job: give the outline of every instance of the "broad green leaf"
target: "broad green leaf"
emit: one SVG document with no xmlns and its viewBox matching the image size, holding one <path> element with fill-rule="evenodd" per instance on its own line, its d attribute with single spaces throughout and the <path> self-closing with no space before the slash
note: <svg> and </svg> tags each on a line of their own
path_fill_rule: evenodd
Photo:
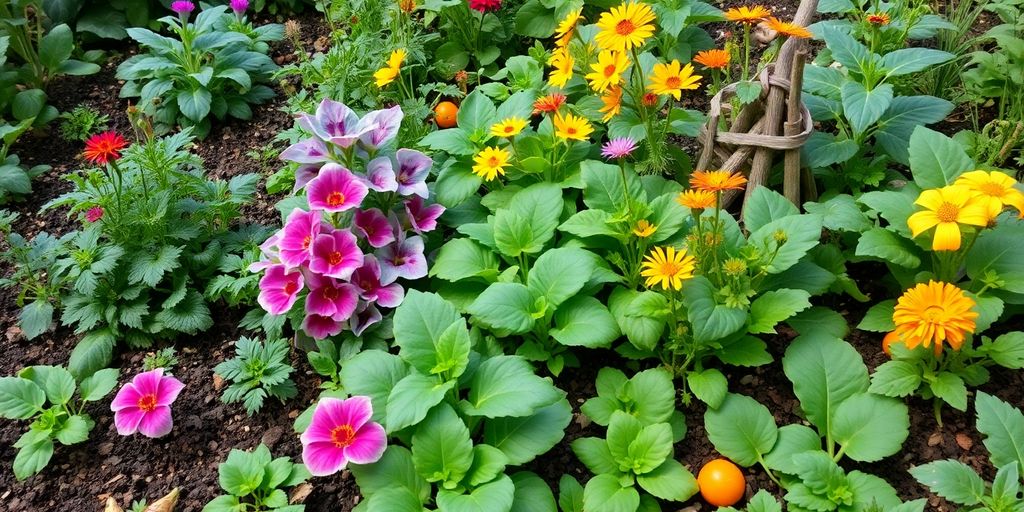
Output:
<svg viewBox="0 0 1024 512">
<path fill-rule="evenodd" d="M 583 501 L 584 489 L 575 478 L 567 474 L 563 474 L 559 482 L 559 498 L 558 502 L 561 512 L 584 512 L 584 505 Z"/>
<path fill-rule="evenodd" d="M 349 359 L 339 370 L 339 375 L 344 389 L 353 395 L 361 395 L 370 397 L 373 410 L 372 420 L 385 425 L 387 417 L 386 413 L 389 397 L 393 389 L 409 372 L 406 366 L 398 356 L 379 350 L 366 350 Z"/>
<path fill-rule="evenodd" d="M 484 441 L 489 444 L 503 451 L 508 459 L 510 465 L 522 465 L 551 449 L 564 437 L 564 431 L 572 418 L 572 409 L 564 398 L 540 409 L 532 415 L 521 417 L 505 417 L 489 419 L 484 424 Z"/>
<path fill-rule="evenodd" d="M 67 418 L 59 430 L 54 433 L 56 438 L 62 445 L 71 445 L 83 442 L 87 440 L 90 432 L 95 425 L 93 421 L 86 416 L 80 415 L 73 415 Z"/>
<path fill-rule="evenodd" d="M 877 507 L 887 511 L 893 510 L 902 503 L 894 488 L 886 481 L 879 477 L 854 470 L 847 475 L 847 480 L 854 496 L 854 510 L 866 510 L 870 507 Z"/>
<path fill-rule="evenodd" d="M 464 480 L 464 484 L 471 488 L 475 487 L 494 480 L 499 474 L 503 474 L 508 460 L 502 451 L 495 447 L 487 444 L 478 444 L 473 447 L 473 463 Z"/>
<path fill-rule="evenodd" d="M 350 464 L 349 469 L 355 477 L 361 493 L 368 498 L 378 493 L 398 486 L 412 492 L 422 502 L 429 498 L 431 488 L 424 478 L 417 473 L 410 450 L 398 445 L 389 445 L 385 451 L 381 459 L 374 463 L 365 465 L 355 464 Z"/>
<path fill-rule="evenodd" d="M 694 339 L 701 343 L 713 342 L 734 333 L 742 327 L 747 318 L 747 313 L 742 309 L 729 307 L 716 302 L 717 291 L 708 279 L 703 276 L 697 276 L 687 281 L 683 289 L 683 302 L 686 307 L 687 316 L 693 328 Z"/>
<path fill-rule="evenodd" d="M 438 511 L 447 512 L 507 512 L 511 509 L 514 498 L 515 486 L 511 479 L 506 475 L 502 474 L 498 479 L 474 489 L 468 494 L 462 494 L 442 489 L 438 491 L 437 498 Z"/>
<path fill-rule="evenodd" d="M 844 83 L 841 90 L 843 107 L 845 113 L 855 134 L 864 133 L 870 127 L 878 121 L 889 107 L 893 98 L 894 90 L 891 84 L 878 85 L 873 90 L 868 90 L 859 82 L 851 80 Z"/>
<path fill-rule="evenodd" d="M 584 509 L 588 512 L 636 512 L 640 502 L 640 497 L 635 488 L 621 486 L 619 479 L 613 475 L 607 474 L 600 474 L 588 481 L 584 490 Z"/>
<path fill-rule="evenodd" d="M 496 108 L 491 100 L 481 92 L 474 92 L 466 97 L 462 102 L 458 111 L 457 118 L 458 127 L 473 138 L 482 138 L 494 123 L 498 122 Z"/>
<path fill-rule="evenodd" d="M 603 210 L 609 213 L 617 213 L 626 209 L 626 190 L 623 183 L 623 174 L 618 166 L 592 160 L 588 160 L 581 163 L 581 172 L 584 183 L 584 189 L 583 196 L 584 202 L 589 208 Z M 628 188 L 628 194 L 634 201 L 647 199 L 642 184 L 634 173 L 626 173 L 625 177 Z"/>
<path fill-rule="evenodd" d="M 892 101 L 889 108 L 878 122 L 878 129 L 874 134 L 876 142 L 891 156 L 898 162 L 905 165 L 909 165 L 909 155 L 908 148 L 911 135 L 916 127 L 936 123 L 941 121 L 953 111 L 954 104 L 946 100 L 930 96 L 895 96 Z"/>
<path fill-rule="evenodd" d="M 705 427 L 709 438 L 717 451 L 742 466 L 749 467 L 756 463 L 772 450 L 778 438 L 778 429 L 770 411 L 764 406 L 748 396 L 729 393 L 718 409 L 708 409 L 704 416 Z"/>
<path fill-rule="evenodd" d="M 424 509 L 422 500 L 406 487 L 395 487 L 391 488 L 386 488 L 372 495 L 368 495 L 365 501 L 365 512 L 422 512 Z"/>
<path fill-rule="evenodd" d="M 763 457 L 768 468 L 788 474 L 795 475 L 800 471 L 800 467 L 794 462 L 794 455 L 810 451 L 821 450 L 821 439 L 817 433 L 809 427 L 799 424 L 785 425 L 778 429 L 778 437 L 773 449 Z"/>
<path fill-rule="evenodd" d="M 629 470 L 636 475 L 645 475 L 663 464 L 666 459 L 672 454 L 672 429 L 668 423 L 658 423 L 643 427 L 637 435 L 628 443 L 627 454 L 627 459 L 630 463 Z M 616 425 L 614 415 L 609 431 Z M 612 446 L 613 440 L 609 432 L 610 449 Z M 621 459 L 619 468 L 624 468 Z"/>
<path fill-rule="evenodd" d="M 810 307 L 809 293 L 802 290 L 782 289 L 767 292 L 755 299 L 751 305 L 748 332 L 754 334 L 776 333 L 775 326 L 779 323 Z"/>
<path fill-rule="evenodd" d="M 485 416 L 489 418 L 528 416 L 564 397 L 564 393 L 554 386 L 549 379 L 542 378 L 537 375 L 526 360 L 517 356 L 496 356 L 485 361 L 476 369 L 469 387 L 468 402 L 463 403 L 465 413 L 472 416 Z"/>
<path fill-rule="evenodd" d="M 430 409 L 440 403 L 455 386 L 458 380 L 440 381 L 437 377 L 414 373 L 408 375 L 396 384 L 387 401 L 387 418 L 385 425 L 389 433 L 393 433 L 420 422 L 425 418 Z"/>
<path fill-rule="evenodd" d="M 695 477 L 680 462 L 670 458 L 661 465 L 652 471 L 637 477 L 638 485 L 652 495 L 665 500 L 682 502 L 687 500 L 699 492 L 699 487 Z"/>
<path fill-rule="evenodd" d="M 686 377 L 687 383 L 690 389 L 697 398 L 706 404 L 710 409 L 714 409 L 718 408 L 726 396 L 728 389 L 728 383 L 724 375 L 718 369 L 710 368 L 699 372 L 695 371 L 688 371 Z"/>
<path fill-rule="evenodd" d="M 32 339 L 38 336 L 47 330 L 53 322 L 53 317 L 54 307 L 50 302 L 44 299 L 38 299 L 29 303 L 23 307 L 19 315 L 19 323 L 24 335 L 28 339 Z M 0 184 L 0 187 L 17 192 L 10 187 Z M 5 173 L 2 167 L 0 167 L 0 173 Z M 0 177 L 0 182 L 4 179 Z M 23 193 L 29 192 L 29 189 Z"/>
<path fill-rule="evenodd" d="M 909 155 L 910 168 L 916 184 L 923 189 L 937 188 L 952 184 L 961 173 L 975 168 L 975 164 L 966 153 L 962 146 L 952 139 L 938 132 L 920 126 L 915 129 L 910 138 Z"/>
<path fill-rule="evenodd" d="M 429 482 L 439 482 L 444 489 L 455 489 L 472 465 L 473 458 L 472 443 L 469 430 L 453 409 L 448 404 L 441 404 L 430 412 L 424 421 L 419 424 L 412 438 L 412 459 L 418 473 Z"/>
<path fill-rule="evenodd" d="M 935 396 L 941 399 L 956 409 L 962 411 L 966 411 L 968 398 L 967 391 L 964 381 L 959 375 L 948 371 L 944 371 L 937 374 L 934 379 L 929 382 L 930 387 Z"/>
<path fill-rule="evenodd" d="M 42 411 L 42 407 L 46 402 L 46 392 L 39 386 L 31 380 L 10 376 L 8 377 L 0 377 L 0 416 L 9 419 L 26 419 Z"/>
<path fill-rule="evenodd" d="M 508 210 L 527 220 L 535 244 L 543 245 L 552 238 L 558 225 L 563 208 L 563 193 L 560 186 L 550 183 L 539 183 L 530 186 L 520 191 L 511 199 Z"/>
<path fill-rule="evenodd" d="M 804 207 L 808 213 L 821 215 L 824 227 L 834 231 L 863 232 L 872 227 L 872 223 L 856 202 L 853 196 L 845 194 L 840 194 L 820 203 L 812 202 L 805 203 Z"/>
<path fill-rule="evenodd" d="M 536 253 L 542 251 L 544 242 L 541 240 L 541 236 L 533 231 L 528 218 L 510 210 L 501 209 L 495 214 L 492 225 L 494 244 L 503 255 L 513 258 L 517 258 L 524 253 Z"/>
<path fill-rule="evenodd" d="M 517 283 L 504 283 L 498 282 L 490 285 L 467 309 L 469 313 L 489 327 L 514 333 L 524 333 L 530 331 L 535 323 L 534 310 L 537 297 L 527 286 Z"/>
<path fill-rule="evenodd" d="M 610 312 L 600 301 L 593 297 L 584 295 L 579 295 L 568 300 L 557 309 L 554 316 L 555 328 L 549 331 L 550 336 L 554 338 L 563 345 L 580 346 L 591 348 L 607 347 L 621 335 L 618 325 Z M 531 272 L 531 279 L 535 273 Z"/>
<path fill-rule="evenodd" d="M 772 221 L 785 217 L 800 214 L 799 209 L 783 196 L 767 187 L 756 187 L 749 200 L 745 202 L 743 219 L 745 228 L 749 231 L 753 232 Z"/>
<path fill-rule="evenodd" d="M 583 437 L 572 441 L 571 448 L 578 459 L 594 474 L 619 474 L 619 464 L 611 452 L 608 443 L 603 439 L 591 437 Z"/>
<path fill-rule="evenodd" d="M 498 275 L 498 261 L 494 253 L 470 239 L 464 238 L 456 238 L 442 246 L 430 270 L 430 275 L 450 281 L 457 281 L 473 277 L 481 277 L 488 280 L 493 280 Z"/>
<path fill-rule="evenodd" d="M 68 364 L 68 369 L 79 381 L 108 366 L 111 360 L 116 339 L 106 328 L 90 332 L 81 339 L 72 351 Z"/>
<path fill-rule="evenodd" d="M 823 432 L 832 432 L 831 422 L 840 403 L 853 395 L 867 391 L 869 384 L 868 372 L 859 353 L 851 345 L 840 339 L 827 335 L 812 334 L 800 336 L 790 344 L 783 359 L 783 366 L 786 376 L 793 384 L 795 393 L 807 418 Z"/>
<path fill-rule="evenodd" d="M 18 480 L 23 480 L 39 472 L 47 465 L 53 454 L 53 441 L 47 438 L 43 438 L 31 444 L 28 444 L 20 447 L 13 461 L 13 469 L 15 476 Z"/>
<path fill-rule="evenodd" d="M 883 57 L 883 66 L 887 76 L 899 76 L 921 71 L 953 59 L 955 57 L 952 53 L 929 48 L 914 47 L 899 49 L 886 53 Z"/>
<path fill-rule="evenodd" d="M 586 250 L 573 247 L 564 247 L 545 251 L 534 263 L 529 273 L 527 285 L 534 296 L 544 296 L 549 307 L 556 307 L 577 294 L 589 280 L 594 271 L 593 260 Z"/>
<path fill-rule="evenodd" d="M 986 494 L 986 485 L 983 479 L 969 466 L 956 460 L 941 460 L 910 468 L 909 472 L 916 480 L 936 494 L 952 502 L 963 505 L 974 505 L 979 504 Z"/>
<path fill-rule="evenodd" d="M 49 402 L 55 405 L 64 405 L 70 401 L 76 389 L 75 379 L 65 368 L 54 366 L 33 366 L 23 370 L 18 374 L 21 378 L 30 380 L 43 389 Z"/>
<path fill-rule="evenodd" d="M 992 465 L 1000 468 L 1008 464 L 1016 462 L 1020 469 L 1024 468 L 1024 413 L 1010 405 L 987 393 L 979 392 L 975 402 L 977 413 L 977 429 L 985 436 L 984 443 L 990 454 Z"/>
<path fill-rule="evenodd" d="M 775 241 L 779 235 L 784 236 L 785 242 L 781 244 L 772 261 L 767 267 L 767 271 L 772 274 L 777 274 L 795 265 L 809 250 L 818 245 L 821 236 L 822 220 L 819 215 L 804 214 L 802 215 L 790 216 L 775 220 L 763 226 L 749 235 L 748 244 L 761 248 L 771 248 L 779 244 Z"/>
<path fill-rule="evenodd" d="M 621 287 L 616 287 L 609 298 L 609 309 L 623 334 L 625 334 L 632 345 L 641 350 L 653 350 L 660 339 L 666 327 L 666 316 L 668 312 L 668 302 L 665 296 L 650 290 L 639 292 Z"/>
<path fill-rule="evenodd" d="M 1004 334 L 998 337 L 990 344 L 983 346 L 984 352 L 994 361 L 1001 366 L 1012 369 L 1019 369 L 1024 368 L 1024 332 L 1016 331 Z"/>
<path fill-rule="evenodd" d="M 878 367 L 871 377 L 870 392 L 890 397 L 905 397 L 914 393 L 922 382 L 920 369 L 915 364 L 905 361 L 892 360 L 884 363 Z"/>
<path fill-rule="evenodd" d="M 862 462 L 873 462 L 898 452 L 909 433 L 909 415 L 906 405 L 900 401 L 867 393 L 862 393 L 846 399 L 836 408 L 831 431 L 832 436 L 843 448 L 847 456 L 854 460 Z"/>
<path fill-rule="evenodd" d="M 662 422 L 667 422 L 675 410 L 675 388 L 672 382 L 672 375 L 665 368 L 653 368 L 637 373 L 623 386 L 623 394 L 628 397 L 632 402 L 627 412 L 640 421 L 642 425 L 649 425 Z"/>
<path fill-rule="evenodd" d="M 179 91 L 177 97 L 178 106 L 182 114 L 190 120 L 196 123 L 203 121 L 210 113 L 212 98 L 210 91 L 203 87 L 199 87 L 192 89 Z"/>
<path fill-rule="evenodd" d="M 886 300 L 876 304 L 871 307 L 857 326 L 858 329 L 873 332 L 889 332 L 895 329 L 895 324 L 892 318 L 896 300 Z"/>
<path fill-rule="evenodd" d="M 115 368 L 108 368 L 96 372 L 92 375 L 82 380 L 79 386 L 79 394 L 82 401 L 96 401 L 101 399 L 111 392 L 118 382 L 119 370 Z"/>
<path fill-rule="evenodd" d="M 531 472 L 523 471 L 510 475 L 515 487 L 514 500 L 510 512 L 557 512 L 557 506 L 550 487 L 538 476 Z"/>
<path fill-rule="evenodd" d="M 74 35 L 68 25 L 63 23 L 53 27 L 39 40 L 38 53 L 40 63 L 49 70 L 56 70 L 62 62 L 68 59 L 71 55 L 74 48 Z"/>
<path fill-rule="evenodd" d="M 429 374 L 438 364 L 438 348 L 441 338 L 452 325 L 463 320 L 454 305 L 435 294 L 410 290 L 401 305 L 397 309 L 394 316 L 395 341 L 400 346 L 400 356 L 424 374 Z"/>
</svg>

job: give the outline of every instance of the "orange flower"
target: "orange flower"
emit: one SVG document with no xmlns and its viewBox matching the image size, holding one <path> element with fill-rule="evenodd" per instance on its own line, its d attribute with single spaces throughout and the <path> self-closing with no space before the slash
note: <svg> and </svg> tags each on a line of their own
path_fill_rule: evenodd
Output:
<svg viewBox="0 0 1024 512">
<path fill-rule="evenodd" d="M 781 35 L 797 38 L 810 38 L 814 35 L 803 26 L 794 23 L 784 22 L 772 16 L 767 19 L 767 23 L 770 28 Z"/>
<path fill-rule="evenodd" d="M 533 114 L 535 115 L 539 113 L 556 113 L 566 101 L 566 95 L 559 93 L 552 93 L 535 100 L 533 107 Z"/>
<path fill-rule="evenodd" d="M 898 300 L 893 312 L 893 320 L 896 326 L 894 331 L 884 338 L 883 347 L 887 352 L 892 343 L 903 342 L 910 350 L 920 346 L 928 347 L 933 345 L 936 356 L 941 354 L 944 342 L 948 343 L 952 349 L 958 350 L 962 347 L 966 333 L 972 333 L 976 326 L 975 319 L 980 315 L 971 309 L 977 304 L 955 285 L 942 282 L 930 281 L 926 284 L 922 283 L 906 291 Z"/>
<path fill-rule="evenodd" d="M 727 10 L 724 14 L 727 20 L 738 23 L 752 25 L 757 23 L 769 17 L 771 13 L 766 7 L 759 5 L 755 5 L 750 7 L 744 6 Z"/>
<path fill-rule="evenodd" d="M 689 189 L 682 192 L 677 196 L 676 201 L 683 206 L 690 209 L 705 209 L 714 207 L 716 203 L 716 193 L 700 189 Z"/>
<path fill-rule="evenodd" d="M 868 14 L 866 18 L 869 23 L 876 25 L 884 26 L 889 24 L 891 20 L 890 16 L 886 13 L 880 12 Z"/>
<path fill-rule="evenodd" d="M 730 60 L 730 55 L 728 51 L 720 49 L 713 49 L 699 52 L 693 59 L 693 61 L 706 67 L 706 68 L 717 69 L 724 69 L 728 67 Z"/>
<path fill-rule="evenodd" d="M 690 185 L 694 188 L 710 192 L 720 192 L 726 190 L 742 190 L 747 180 L 741 173 L 721 170 L 719 171 L 696 171 L 691 174 L 690 179 Z"/>
<path fill-rule="evenodd" d="M 600 98 L 603 104 L 603 105 L 599 110 L 599 112 L 604 114 L 602 122 L 609 122 L 613 117 L 621 112 L 623 90 L 619 85 L 608 89 Z"/>
<path fill-rule="evenodd" d="M 652 92 L 648 92 L 643 95 L 641 100 L 643 105 L 647 107 L 652 107 L 658 104 L 658 95 Z"/>
</svg>

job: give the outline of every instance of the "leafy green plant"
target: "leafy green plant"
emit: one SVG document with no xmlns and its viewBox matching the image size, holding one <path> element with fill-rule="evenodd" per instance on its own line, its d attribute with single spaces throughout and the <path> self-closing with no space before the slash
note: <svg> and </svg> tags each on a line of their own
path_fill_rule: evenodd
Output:
<svg viewBox="0 0 1024 512">
<path fill-rule="evenodd" d="M 747 505 L 744 509 L 737 509 L 733 507 L 720 507 L 717 512 L 782 512 L 782 508 L 777 499 L 764 489 L 760 489 L 748 500 Z"/>
<path fill-rule="evenodd" d="M 19 85 L 17 72 L 8 70 L 5 66 L 10 37 L 4 34 L 0 39 L 0 205 L 14 196 L 31 193 L 31 179 L 49 169 L 48 165 L 38 165 L 28 169 L 22 165 L 18 156 L 9 152 L 17 139 L 36 125 L 42 125 L 56 117 L 57 113 L 55 108 L 45 106 L 45 94 L 39 89 L 21 89 Z"/>
<path fill-rule="evenodd" d="M 931 462 L 910 469 L 910 474 L 933 492 L 951 502 L 965 506 L 961 510 L 983 512 L 1019 512 L 1024 509 L 1024 497 L 1021 493 L 1021 475 L 1024 468 L 1024 456 L 1018 448 L 1024 445 L 1024 415 L 1021 411 L 991 395 L 980 391 L 976 400 L 978 430 L 985 436 L 984 443 L 989 452 L 992 464 L 998 468 L 994 481 L 990 483 L 983 480 L 970 465 L 951 459 Z"/>
<path fill-rule="evenodd" d="M 980 39 L 984 42 L 993 42 L 996 47 L 983 49 L 972 53 L 962 74 L 967 96 L 980 103 L 991 101 L 997 106 L 997 119 L 1011 121 L 1024 120 L 1024 40 L 1020 24 L 1021 13 L 1019 7 L 1011 8 L 993 9 L 1003 22 L 985 32 Z"/>
<path fill-rule="evenodd" d="M 241 510 L 260 512 L 301 512 L 305 510 L 305 505 L 290 505 L 285 488 L 296 486 L 310 478 L 310 474 L 303 464 L 295 464 L 287 457 L 272 458 L 269 448 L 261 443 L 254 451 L 246 451 L 232 449 L 226 461 L 218 466 L 219 482 L 222 489 L 227 493 L 212 500 L 203 507 L 203 512 L 233 512 Z"/>
<path fill-rule="evenodd" d="M 117 384 L 118 369 L 106 369 L 98 371 L 88 378 L 77 380 L 66 368 L 53 366 L 33 366 L 21 370 L 16 376 L 0 377 L 0 417 L 21 420 L 32 419 L 30 429 L 23 434 L 13 446 L 19 450 L 13 461 L 14 473 L 18 480 L 22 480 L 44 469 L 53 455 L 55 441 L 63 445 L 70 445 L 84 442 L 95 425 L 90 416 L 83 412 L 86 403 L 98 401 L 110 393 Z"/>
<path fill-rule="evenodd" d="M 174 346 L 169 346 L 154 352 L 148 353 L 143 360 L 143 371 L 150 371 L 159 368 L 163 368 L 169 372 L 179 363 Z"/>
<path fill-rule="evenodd" d="M 30 241 L 26 241 L 20 234 L 11 232 L 10 224 L 16 216 L 16 214 L 0 224 L 0 230 L 5 236 L 8 248 L 0 253 L 0 259 L 11 264 L 14 271 L 10 276 L 0 279 L 0 287 L 17 289 L 18 293 L 14 303 L 20 308 L 18 322 L 25 337 L 31 339 L 40 335 L 52 325 L 54 309 L 60 305 L 61 292 L 66 283 L 63 279 L 48 272 L 63 250 L 63 242 L 45 232 L 39 233 Z"/>
<path fill-rule="evenodd" d="M 243 401 L 247 414 L 251 416 L 262 408 L 265 398 L 274 397 L 284 401 L 297 395 L 297 388 L 289 376 L 294 370 L 289 361 L 290 346 L 287 340 L 281 339 L 262 341 L 245 337 L 241 337 L 236 343 L 236 357 L 218 364 L 214 369 L 215 373 L 233 382 L 222 392 L 222 400 L 227 404 Z"/>
<path fill-rule="evenodd" d="M 193 127 L 197 135 L 205 136 L 211 128 L 210 115 L 221 121 L 227 116 L 248 120 L 253 116 L 249 105 L 262 103 L 274 95 L 273 90 L 263 84 L 278 67 L 267 55 L 268 43 L 283 38 L 283 26 L 274 24 L 258 27 L 236 26 L 237 21 L 225 5 L 205 9 L 197 15 L 194 22 L 186 22 L 170 15 L 160 19 L 178 38 L 163 36 L 144 28 L 129 28 L 128 35 L 149 50 L 125 61 L 118 67 L 117 78 L 127 81 L 120 92 L 120 97 L 139 97 L 138 103 L 142 111 L 154 118 L 158 133 L 166 132 L 176 126 Z"/>
<path fill-rule="evenodd" d="M 109 117 L 86 105 L 78 105 L 70 112 L 61 114 L 60 134 L 65 140 L 72 141 L 84 141 L 92 135 L 107 129 Z"/>
</svg>

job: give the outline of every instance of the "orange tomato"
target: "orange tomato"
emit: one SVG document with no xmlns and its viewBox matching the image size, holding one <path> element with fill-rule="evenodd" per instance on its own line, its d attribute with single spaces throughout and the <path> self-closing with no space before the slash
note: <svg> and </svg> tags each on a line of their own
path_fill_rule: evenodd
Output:
<svg viewBox="0 0 1024 512">
<path fill-rule="evenodd" d="M 744 475 L 736 465 L 725 459 L 715 459 L 705 464 L 701 469 L 698 475 L 697 480 L 702 497 L 709 504 L 720 507 L 733 505 L 743 498 L 746 489 Z"/>
<path fill-rule="evenodd" d="M 436 125 L 441 128 L 451 128 L 457 126 L 457 119 L 458 107 L 453 103 L 449 101 L 441 101 L 434 109 Z"/>
</svg>

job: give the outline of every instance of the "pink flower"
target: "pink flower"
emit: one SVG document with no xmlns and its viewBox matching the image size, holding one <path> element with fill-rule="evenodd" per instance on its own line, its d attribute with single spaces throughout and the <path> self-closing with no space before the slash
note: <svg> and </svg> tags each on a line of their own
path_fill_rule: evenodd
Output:
<svg viewBox="0 0 1024 512">
<path fill-rule="evenodd" d="M 195 9 L 195 5 L 191 1 L 183 0 L 178 0 L 171 3 L 171 10 L 180 15 L 186 15 L 191 12 Z"/>
<path fill-rule="evenodd" d="M 311 273 L 307 280 L 310 290 L 306 298 L 305 309 L 308 314 L 314 314 L 331 318 L 337 321 L 343 321 L 349 319 L 355 310 L 358 302 L 357 291 L 353 285 L 346 283 L 340 283 L 332 278 Z"/>
<path fill-rule="evenodd" d="M 427 265 L 424 255 L 424 244 L 422 238 L 414 236 L 383 248 L 377 254 L 381 269 L 381 283 L 388 284 L 395 282 L 399 278 L 412 280 L 427 276 Z"/>
<path fill-rule="evenodd" d="M 347 148 L 351 146 L 365 133 L 370 130 L 366 127 L 359 126 L 359 119 L 355 112 L 342 103 L 325 98 L 317 108 L 315 115 L 303 114 L 298 118 L 300 126 L 313 133 L 321 139 L 343 148 Z"/>
<path fill-rule="evenodd" d="M 363 264 L 363 254 L 358 247 L 356 237 L 348 229 L 343 230 L 336 230 L 318 235 L 312 245 L 312 255 L 309 265 L 310 271 L 326 276 L 341 279 L 348 279 L 352 272 Z"/>
<path fill-rule="evenodd" d="M 283 151 L 278 158 L 284 161 L 290 161 L 302 164 L 318 164 L 330 161 L 328 149 L 324 141 L 316 137 L 313 137 L 293 144 Z"/>
<path fill-rule="evenodd" d="M 380 265 L 374 256 L 368 255 L 365 259 L 363 265 L 352 274 L 351 281 L 358 290 L 360 297 L 369 302 L 374 302 L 383 307 L 394 308 L 401 304 L 404 298 L 404 290 L 399 284 L 393 283 L 385 286 L 381 284 L 381 272 Z"/>
<path fill-rule="evenodd" d="M 364 210 L 357 210 L 353 219 L 353 223 L 356 233 L 365 239 L 372 247 L 377 248 L 384 247 L 395 240 L 394 229 L 388 220 L 380 210 L 375 208 Z"/>
<path fill-rule="evenodd" d="M 424 198 L 428 198 L 428 190 L 425 181 L 433 162 L 429 157 L 418 151 L 402 148 L 395 153 L 398 164 L 398 171 L 395 178 L 398 183 L 397 191 L 404 196 L 415 194 Z"/>
<path fill-rule="evenodd" d="M 383 428 L 380 424 L 371 421 L 372 409 L 370 398 L 366 396 L 354 396 L 345 400 L 334 398 L 323 398 L 317 403 L 309 427 L 300 437 L 303 447 L 302 460 L 313 476 L 326 476 L 337 472 L 345 468 L 349 462 L 360 464 L 370 464 L 380 459 L 386 448 L 387 437 Z"/>
<path fill-rule="evenodd" d="M 322 167 L 317 177 L 310 181 L 306 186 L 308 200 L 310 208 L 334 212 L 345 211 L 360 205 L 368 192 L 368 186 L 357 178 L 347 169 L 337 164 L 329 163 Z"/>
<path fill-rule="evenodd" d="M 382 315 L 375 305 L 363 301 L 356 310 L 354 315 L 350 318 L 350 328 L 355 336 L 361 336 L 366 329 L 382 320 Z"/>
<path fill-rule="evenodd" d="M 118 392 L 111 404 L 111 409 L 114 413 L 114 423 L 118 433 L 124 436 L 139 432 L 148 437 L 155 438 L 161 437 L 169 433 L 173 426 L 172 413 L 170 407 L 184 387 L 184 384 L 172 376 L 164 376 L 162 367 L 136 375 L 130 383 L 126 383 Z"/>
<path fill-rule="evenodd" d="M 619 137 L 610 140 L 602 146 L 601 155 L 607 158 L 615 159 L 624 158 L 630 155 L 636 148 L 636 143 L 632 138 L 626 137 Z"/>
<path fill-rule="evenodd" d="M 413 198 L 405 202 L 405 208 L 408 219 L 413 230 L 417 233 L 433 231 L 437 225 L 437 218 L 446 210 L 441 204 L 435 204 L 424 206 L 422 197 L 417 196 L 413 196 Z"/>
<path fill-rule="evenodd" d="M 249 6 L 249 0 L 231 0 L 230 3 L 231 8 L 235 13 L 239 15 L 247 10 Z"/>
<path fill-rule="evenodd" d="M 296 301 L 299 293 L 304 287 L 304 280 L 300 271 L 289 272 L 285 265 L 273 265 L 267 269 L 259 284 L 260 292 L 257 299 L 259 304 L 268 312 L 273 315 L 279 315 L 288 312 Z"/>
<path fill-rule="evenodd" d="M 103 218 L 104 212 L 104 208 L 97 206 L 88 209 L 85 215 L 86 220 L 91 223 L 96 222 Z"/>
<path fill-rule="evenodd" d="M 367 166 L 367 184 L 369 188 L 377 192 L 393 192 L 398 190 L 398 184 L 390 157 L 379 157 L 369 162 Z"/>
<path fill-rule="evenodd" d="M 468 0 L 469 7 L 482 13 L 485 13 L 489 11 L 496 11 L 501 8 L 502 0 Z"/>
<path fill-rule="evenodd" d="M 302 164 L 295 170 L 295 183 L 293 187 L 293 193 L 305 187 L 308 183 L 318 175 L 321 164 Z"/>
<path fill-rule="evenodd" d="M 311 247 L 322 228 L 321 211 L 314 211 L 307 212 L 296 207 L 287 218 L 278 243 L 281 261 L 290 268 L 298 267 L 309 261 L 311 254 Z"/>
<path fill-rule="evenodd" d="M 359 121 L 357 131 L 366 130 L 360 137 L 360 141 L 364 145 L 370 148 L 378 148 L 394 138 L 398 133 L 404 114 L 401 109 L 401 107 L 397 105 L 391 108 L 373 111 L 367 114 Z"/>
<path fill-rule="evenodd" d="M 330 316 L 326 316 L 314 314 L 308 314 L 304 319 L 301 327 L 304 332 L 315 339 L 324 339 L 339 334 L 342 330 L 345 322 L 337 320 Z"/>
</svg>

